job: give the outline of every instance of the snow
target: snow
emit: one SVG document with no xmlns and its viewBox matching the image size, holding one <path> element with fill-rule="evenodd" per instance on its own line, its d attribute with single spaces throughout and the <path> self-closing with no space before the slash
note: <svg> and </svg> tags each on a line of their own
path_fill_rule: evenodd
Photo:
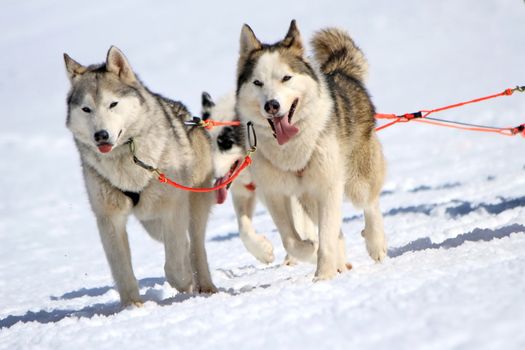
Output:
<svg viewBox="0 0 525 350">
<path fill-rule="evenodd" d="M 524 139 L 459 131 L 411 123 L 396 125 L 379 134 L 389 165 L 389 175 L 381 201 L 389 243 L 389 259 L 380 265 L 369 260 L 360 232 L 363 225 L 362 215 L 345 202 L 343 229 L 353 270 L 328 282 L 312 283 L 314 265 L 280 266 L 285 254 L 268 212 L 260 205 L 253 220 L 258 231 L 265 233 L 275 246 L 276 262 L 268 266 L 260 264 L 242 247 L 231 202 L 215 208 L 209 224 L 207 246 L 212 276 L 221 293 L 210 296 L 178 294 L 163 277 L 163 249 L 132 220 L 129 229 L 134 268 L 145 302 L 145 307 L 121 310 L 86 196 L 75 147 L 64 125 L 67 84 L 62 57 L 63 51 L 84 64 L 101 62 L 112 43 L 123 50 L 143 81 L 153 90 L 183 101 L 197 114 L 202 89 L 217 97 L 233 89 L 238 40 L 242 23 L 249 23 L 263 41 L 277 40 L 285 34 L 290 19 L 295 17 L 305 38 L 323 26 L 336 25 L 349 30 L 370 61 L 369 89 L 380 113 L 406 113 L 483 96 L 525 83 L 523 65 L 524 2 L 515 0 L 493 2 L 465 1 L 405 1 L 394 6 L 388 1 L 326 1 L 309 4 L 303 1 L 224 2 L 101 2 L 20 1 L 6 0 L 0 12 L 0 97 L 2 109 L 0 136 L 0 192 L 0 349 L 214 348 L 285 349 L 521 349 L 525 348 L 525 184 Z M 439 114 L 443 118 L 500 126 L 515 126 L 524 122 L 525 96 L 518 94 Z"/>
</svg>

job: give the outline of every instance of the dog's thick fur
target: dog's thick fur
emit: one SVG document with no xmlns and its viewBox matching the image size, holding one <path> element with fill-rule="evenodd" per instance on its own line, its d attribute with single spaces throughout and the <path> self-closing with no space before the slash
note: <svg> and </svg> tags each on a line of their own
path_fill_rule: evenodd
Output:
<svg viewBox="0 0 525 350">
<path fill-rule="evenodd" d="M 182 184 L 198 187 L 210 187 L 213 174 L 209 137 L 203 129 L 185 127 L 183 121 L 192 118 L 184 105 L 153 93 L 140 82 L 122 52 L 115 47 L 110 47 L 105 64 L 83 66 L 64 54 L 67 73 L 71 83 L 71 88 L 68 97 L 68 115 L 66 124 L 73 134 L 80 156 L 89 200 L 96 218 L 103 247 L 123 305 L 139 305 L 141 301 L 138 285 L 132 269 L 130 250 L 126 230 L 126 223 L 129 215 L 134 214 L 152 237 L 164 243 L 165 251 L 165 270 L 167 281 L 181 292 L 212 292 L 217 291 L 211 280 L 204 244 L 206 224 L 213 198 L 213 194 L 195 194 L 175 189 L 157 181 L 155 174 L 134 164 L 127 141 L 133 137 L 137 157 Z"/>
<path fill-rule="evenodd" d="M 344 31 L 332 28 L 325 29 L 315 34 L 311 42 L 314 50 L 313 62 L 306 59 L 300 34 L 293 20 L 286 37 L 275 44 L 264 44 L 259 41 L 250 27 L 246 25 L 242 28 L 238 63 L 236 113 L 245 121 L 254 122 L 259 142 L 258 151 L 253 155 L 252 175 L 263 195 L 269 211 L 280 233 L 287 252 L 298 259 L 309 259 L 317 254 L 317 268 L 314 280 L 328 279 L 347 269 L 344 239 L 341 230 L 343 197 L 347 197 L 357 206 L 364 209 L 366 227 L 362 231 L 370 257 L 379 262 L 386 256 L 386 243 L 381 212 L 379 208 L 379 196 L 385 173 L 385 161 L 375 133 L 374 108 L 363 82 L 367 69 L 363 54 Z M 297 196 L 319 228 L 318 245 L 310 240 L 302 240 L 291 221 L 290 196 Z"/>
</svg>

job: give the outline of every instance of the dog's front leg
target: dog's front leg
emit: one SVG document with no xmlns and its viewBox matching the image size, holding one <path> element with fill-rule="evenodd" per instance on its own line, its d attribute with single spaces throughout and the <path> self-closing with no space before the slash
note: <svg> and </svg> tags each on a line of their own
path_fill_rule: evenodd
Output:
<svg viewBox="0 0 525 350">
<path fill-rule="evenodd" d="M 274 261 L 273 247 L 270 241 L 263 235 L 257 234 L 253 226 L 252 219 L 256 201 L 256 197 L 255 192 L 237 188 L 232 192 L 233 196 L 233 202 L 238 222 L 239 232 L 241 240 L 248 251 L 257 259 L 262 262 L 267 264 Z M 237 193 L 241 191 L 245 193 Z"/>
<path fill-rule="evenodd" d="M 338 268 L 339 258 L 341 254 L 341 248 L 339 238 L 341 230 L 343 190 L 343 186 L 338 186 L 334 185 L 324 191 L 319 193 L 319 203 L 318 207 L 319 215 L 319 244 L 317 266 L 314 281 L 331 279 L 337 274 Z"/>
<path fill-rule="evenodd" d="M 371 258 L 379 263 L 384 260 L 387 254 L 387 245 L 384 232 L 383 217 L 379 206 L 379 202 L 376 200 L 364 208 L 365 224 L 365 228 L 362 232 L 362 234 L 365 239 L 367 250 Z"/>
<path fill-rule="evenodd" d="M 191 260 L 194 276 L 195 274 L 195 292 L 202 293 L 214 293 L 218 291 L 214 284 L 213 284 L 209 268 L 205 246 L 205 240 L 206 228 L 211 206 L 213 202 L 213 195 L 209 193 L 193 193 L 190 195 L 191 205 L 191 214 L 189 230 L 191 251 Z"/>
<path fill-rule="evenodd" d="M 182 198 L 177 201 L 177 206 L 175 211 L 164 214 L 162 220 L 162 228 L 165 253 L 165 264 L 164 268 L 167 281 L 180 292 L 193 292 L 193 279 L 190 258 L 190 245 L 188 237 L 189 217 L 189 202 L 188 198 Z M 186 192 L 183 196 L 187 196 Z"/>
<path fill-rule="evenodd" d="M 139 306 L 143 304 L 139 294 L 138 284 L 133 272 L 131 261 L 131 257 L 128 239 L 126 229 L 127 216 L 123 215 L 103 216 L 97 214 L 97 222 L 102 243 L 114 279 L 120 296 L 122 306 L 134 305 Z"/>
<path fill-rule="evenodd" d="M 286 251 L 292 256 L 303 261 L 310 261 L 315 254 L 318 245 L 313 241 L 308 239 L 302 240 L 295 228 L 293 222 L 291 203 L 291 199 L 284 195 L 273 193 L 264 194 L 266 205 L 281 236 L 282 241 Z"/>
</svg>

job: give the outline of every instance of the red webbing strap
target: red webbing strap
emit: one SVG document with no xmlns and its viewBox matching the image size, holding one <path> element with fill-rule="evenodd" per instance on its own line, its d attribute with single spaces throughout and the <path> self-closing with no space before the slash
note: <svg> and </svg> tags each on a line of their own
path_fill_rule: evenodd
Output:
<svg viewBox="0 0 525 350">
<path fill-rule="evenodd" d="M 218 121 L 209 119 L 207 120 L 202 120 L 200 126 L 201 126 L 208 130 L 218 126 L 239 126 L 241 125 L 240 121 Z"/>
<path fill-rule="evenodd" d="M 379 131 L 400 122 L 404 122 L 413 121 L 446 127 L 470 131 L 487 132 L 495 133 L 507 136 L 514 136 L 520 134 L 525 137 L 525 124 L 522 124 L 516 127 L 509 127 L 503 128 L 488 126 L 477 125 L 446 120 L 431 118 L 427 117 L 431 114 L 458 107 L 491 99 L 502 96 L 510 96 L 516 91 L 523 92 L 525 91 L 525 87 L 519 86 L 513 89 L 506 89 L 502 92 L 487 96 L 434 109 L 430 110 L 422 110 L 415 113 L 401 115 L 389 114 L 383 114 L 379 113 L 375 115 L 375 119 L 381 119 L 394 120 L 378 127 L 374 130 Z"/>
<path fill-rule="evenodd" d="M 162 173 L 158 173 L 158 178 L 159 182 L 165 183 L 179 189 L 194 192 L 200 193 L 211 192 L 215 191 L 227 186 L 237 178 L 244 169 L 250 165 L 252 161 L 250 155 L 246 155 L 243 162 L 227 180 L 219 185 L 209 188 L 194 188 L 185 186 L 177 183 L 173 181 L 168 178 Z"/>
</svg>

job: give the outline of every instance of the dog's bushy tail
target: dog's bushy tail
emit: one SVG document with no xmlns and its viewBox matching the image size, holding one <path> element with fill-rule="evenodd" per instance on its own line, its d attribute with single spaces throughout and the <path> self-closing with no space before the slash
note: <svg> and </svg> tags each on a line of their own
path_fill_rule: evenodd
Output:
<svg viewBox="0 0 525 350">
<path fill-rule="evenodd" d="M 320 66 L 321 70 L 324 74 L 330 74 L 339 71 L 352 77 L 363 83 L 368 75 L 368 63 L 363 53 L 355 44 L 346 31 L 336 28 L 326 28 L 316 33 L 312 38 L 311 43 L 314 50 L 314 56 Z"/>
</svg>

